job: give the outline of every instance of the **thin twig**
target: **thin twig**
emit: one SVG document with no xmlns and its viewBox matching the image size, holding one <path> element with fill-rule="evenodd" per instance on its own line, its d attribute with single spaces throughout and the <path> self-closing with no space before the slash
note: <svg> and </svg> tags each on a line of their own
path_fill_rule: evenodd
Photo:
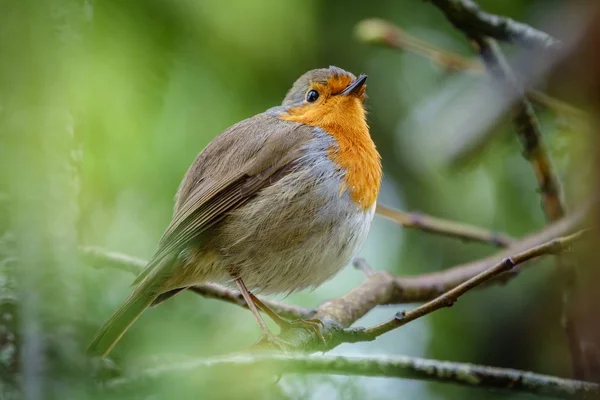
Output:
<svg viewBox="0 0 600 400">
<path fill-rule="evenodd" d="M 498 276 L 503 273 L 511 271 L 514 267 L 525 262 L 543 255 L 552 254 L 557 254 L 565 250 L 574 242 L 582 237 L 586 231 L 580 231 L 571 235 L 553 240 L 506 258 L 491 268 L 486 270 L 457 286 L 453 289 L 430 301 L 410 311 L 397 313 L 393 318 L 386 322 L 367 329 L 363 333 L 366 340 L 372 340 L 379 336 L 444 307 L 451 307 L 458 299 L 462 295 L 476 287 L 481 285 Z"/>
<path fill-rule="evenodd" d="M 367 262 L 364 258 L 355 258 L 352 263 L 355 268 L 361 271 L 368 277 L 372 276 L 375 272 L 372 268 Z"/>
<path fill-rule="evenodd" d="M 594 383 L 567 379 L 520 370 L 485 366 L 473 364 L 449 362 L 403 356 L 354 357 L 298 354 L 285 355 L 281 354 L 252 354 L 210 358 L 189 361 L 153 368 L 129 377 L 118 378 L 106 383 L 107 388 L 116 389 L 138 384 L 171 375 L 179 376 L 188 373 L 223 371 L 230 379 L 243 376 L 250 371 L 263 371 L 267 374 L 298 373 L 309 374 L 331 374 L 349 376 L 365 376 L 414 379 L 450 383 L 471 387 L 503 389 L 553 397 L 568 398 L 577 395 L 594 395 L 600 393 L 599 385 Z"/>
<path fill-rule="evenodd" d="M 526 93 L 528 100 L 537 105 L 553 110 L 559 114 L 566 116 L 568 116 L 585 121 L 589 118 L 586 112 L 561 100 L 557 99 L 537 90 L 527 90 Z"/>
<path fill-rule="evenodd" d="M 510 246 L 510 247 L 485 258 L 452 267 L 441 271 L 415 276 L 404 276 L 395 278 L 394 283 L 398 286 L 387 304 L 395 304 L 428 301 L 455 287 L 482 272 L 492 267 L 504 259 L 513 255 L 537 246 L 558 237 L 564 236 L 580 228 L 587 215 L 587 211 L 580 211 L 549 226 L 542 231 L 531 235 Z M 516 275 L 517 272 L 528 264 L 524 264 L 510 272 L 500 276 L 491 282 L 505 282 Z"/>
<path fill-rule="evenodd" d="M 375 45 L 382 45 L 389 48 L 410 52 L 424 57 L 434 62 L 446 70 L 450 71 L 484 73 L 484 67 L 480 60 L 474 58 L 470 58 L 440 48 L 428 42 L 411 35 L 395 25 L 382 19 L 374 18 L 359 21 L 355 28 L 355 35 L 359 41 Z"/>
<path fill-rule="evenodd" d="M 442 219 L 422 214 L 405 212 L 382 205 L 378 204 L 376 210 L 377 214 L 396 222 L 406 228 L 416 228 L 428 232 L 446 236 L 455 237 L 463 240 L 484 242 L 492 244 L 499 247 L 506 247 L 515 242 L 515 239 L 505 234 L 492 232 L 485 229 L 467 224 Z"/>
<path fill-rule="evenodd" d="M 429 0 L 445 13 L 449 21 L 458 29 L 469 34 L 473 34 L 488 36 L 500 40 L 519 44 L 525 47 L 549 50 L 559 50 L 562 46 L 561 42 L 548 34 L 523 23 L 515 21 L 509 18 L 495 15 L 487 13 L 482 10 L 471 0 Z"/>
<path fill-rule="evenodd" d="M 355 30 L 358 40 L 375 45 L 379 45 L 398 50 L 407 51 L 426 58 L 448 71 L 467 72 L 478 74 L 482 74 L 486 71 L 483 64 L 479 59 L 461 55 L 438 47 L 426 41 L 411 35 L 389 22 L 382 19 L 373 18 L 364 20 L 358 23 Z M 538 106 L 552 110 L 558 114 L 584 120 L 588 117 L 584 111 L 569 104 L 537 90 L 530 89 L 526 91 L 527 99 Z"/>
</svg>

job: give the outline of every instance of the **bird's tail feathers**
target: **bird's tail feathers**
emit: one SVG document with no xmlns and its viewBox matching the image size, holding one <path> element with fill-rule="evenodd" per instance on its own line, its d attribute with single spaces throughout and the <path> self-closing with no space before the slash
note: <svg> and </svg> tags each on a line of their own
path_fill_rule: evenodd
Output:
<svg viewBox="0 0 600 400">
<path fill-rule="evenodd" d="M 149 307 L 159 294 L 159 289 L 162 285 L 164 278 L 168 274 L 166 270 L 173 261 L 173 257 L 166 257 L 161 262 L 162 266 L 159 266 L 142 280 L 132 293 L 103 326 L 96 335 L 92 342 L 87 349 L 88 354 L 103 357 L 107 355 L 127 330 L 137 319 L 147 307 Z"/>
</svg>

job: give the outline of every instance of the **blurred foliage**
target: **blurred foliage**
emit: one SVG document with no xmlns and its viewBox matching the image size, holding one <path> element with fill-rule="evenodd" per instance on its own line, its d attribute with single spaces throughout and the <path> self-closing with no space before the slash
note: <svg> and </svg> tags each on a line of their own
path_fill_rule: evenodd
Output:
<svg viewBox="0 0 600 400">
<path fill-rule="evenodd" d="M 474 53 L 460 33 L 455 31 L 432 5 L 416 0 L 357 1 L 197 0 L 118 1 L 114 0 L 52 0 L 0 3 L 0 162 L 2 167 L 0 208 L 11 202 L 10 216 L 1 215 L 0 238 L 12 227 L 23 240 L 18 246 L 24 280 L 40 290 L 33 304 L 22 306 L 43 320 L 40 326 L 20 325 L 55 339 L 43 340 L 49 352 L 57 342 L 77 358 L 97 328 L 127 296 L 133 278 L 119 271 L 90 269 L 77 261 L 75 240 L 148 259 L 171 215 L 173 196 L 182 177 L 198 152 L 225 127 L 280 103 L 291 83 L 308 69 L 330 65 L 369 75 L 369 105 L 372 135 L 383 156 L 385 179 L 381 200 L 385 204 L 471 223 L 519 236 L 538 230 L 545 224 L 534 177 L 506 118 L 495 125 L 497 140 L 460 169 L 443 164 L 443 147 L 435 147 L 438 125 L 426 125 L 466 91 L 480 83 L 479 78 L 449 74 L 417 56 L 359 44 L 353 37 L 353 26 L 363 18 L 382 17 L 439 46 L 467 55 Z M 560 301 L 550 262 L 526 272 L 508 285 L 470 294 L 450 310 L 443 310 L 372 343 L 344 345 L 334 351 L 341 354 L 398 353 L 524 369 L 565 376 L 570 370 L 560 321 Z M 242 350 L 258 338 L 258 330 L 249 312 L 186 292 L 141 316 L 110 356 L 125 371 L 176 360 Z M 433 383 L 367 378 L 285 376 L 278 384 L 270 377 L 249 377 L 243 382 L 230 382 L 223 371 L 212 376 L 171 376 L 133 392 L 122 392 L 123 398 L 358 398 L 391 399 L 404 392 L 406 398 L 457 399 L 496 398 L 494 393 Z M 369 241 L 361 253 L 374 267 L 403 275 L 434 271 L 492 253 L 493 248 L 401 229 L 390 222 L 376 218 Z M 586 197 L 587 149 L 579 123 L 563 120 L 547 110 L 538 110 L 551 152 L 573 207 Z M 60 384 L 49 384 L 55 397 L 79 398 L 100 396 L 76 370 L 83 361 L 58 361 L 52 374 Z M 507 2 L 479 1 L 486 10 L 537 24 L 547 12 L 565 1 L 534 0 Z M 297 293 L 284 300 L 312 307 L 361 283 L 362 274 L 349 268 L 313 293 Z M 357 324 L 374 323 L 393 313 L 397 308 L 374 311 Z M 12 257 L 0 251 L 1 265 Z M 434 131 L 424 131 L 423 126 L 437 126 Z"/>
</svg>

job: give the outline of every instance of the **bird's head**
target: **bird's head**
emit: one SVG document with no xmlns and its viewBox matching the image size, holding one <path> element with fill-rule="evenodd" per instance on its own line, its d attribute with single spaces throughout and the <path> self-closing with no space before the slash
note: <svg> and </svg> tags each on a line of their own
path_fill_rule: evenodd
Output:
<svg viewBox="0 0 600 400">
<path fill-rule="evenodd" d="M 288 92 L 282 104 L 288 114 L 293 120 L 315 126 L 320 126 L 324 128 L 331 124 L 336 124 L 342 120 L 359 123 L 366 124 L 365 119 L 366 115 L 364 106 L 367 75 L 361 75 L 357 78 L 354 74 L 334 66 L 327 68 L 310 70 L 299 78 Z"/>
</svg>

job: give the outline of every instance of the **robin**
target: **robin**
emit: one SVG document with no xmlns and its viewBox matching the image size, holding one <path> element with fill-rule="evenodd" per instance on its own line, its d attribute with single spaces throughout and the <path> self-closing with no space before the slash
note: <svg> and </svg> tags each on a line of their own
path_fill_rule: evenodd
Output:
<svg viewBox="0 0 600 400">
<path fill-rule="evenodd" d="M 364 104 L 367 75 L 356 76 L 335 66 L 312 70 L 300 77 L 288 92 L 281 105 L 231 126 L 211 141 L 198 156 L 187 172 L 177 192 L 174 215 L 159 243 L 155 255 L 135 280 L 133 292 L 99 331 L 88 349 L 92 355 L 106 356 L 129 327 L 147 307 L 157 304 L 191 286 L 206 282 L 217 282 L 237 286 L 261 329 L 264 338 L 276 344 L 279 340 L 269 331 L 259 312 L 259 308 L 282 326 L 288 323 L 266 307 L 253 293 L 289 293 L 321 285 L 349 262 L 365 241 L 373 218 L 382 176 L 380 157 L 370 136 Z M 314 327 L 319 321 L 308 320 L 301 323 Z"/>
</svg>

